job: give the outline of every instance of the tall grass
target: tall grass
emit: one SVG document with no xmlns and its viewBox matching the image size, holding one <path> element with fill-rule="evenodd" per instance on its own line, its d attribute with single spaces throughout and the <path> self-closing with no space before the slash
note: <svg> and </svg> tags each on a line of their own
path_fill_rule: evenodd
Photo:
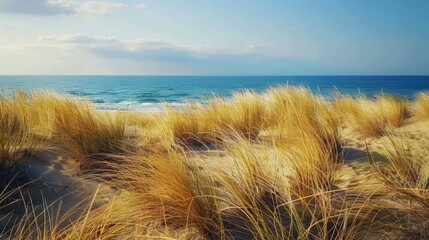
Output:
<svg viewBox="0 0 429 240">
<path fill-rule="evenodd" d="M 303 87 L 297 88 L 288 86 L 286 87 L 269 89 L 263 96 L 266 100 L 268 105 L 267 114 L 268 123 L 266 125 L 276 128 L 285 129 L 289 131 L 299 130 L 305 128 L 327 128 L 327 130 L 332 130 L 336 132 L 337 124 L 335 116 L 334 109 L 330 108 L 329 103 L 322 97 L 312 95 L 310 91 Z"/>
<path fill-rule="evenodd" d="M 371 205 L 372 199 L 371 195 L 365 195 L 347 188 L 342 189 L 335 185 L 339 175 L 339 171 L 343 163 L 341 148 L 339 141 L 335 140 L 337 136 L 328 134 L 323 137 L 329 136 L 330 142 L 325 140 L 321 141 L 319 135 L 308 132 L 302 134 L 299 142 L 295 143 L 294 147 L 283 150 L 284 154 L 284 160 L 290 169 L 291 173 L 288 179 L 289 184 L 286 205 L 291 219 L 290 234 L 293 239 L 355 239 L 364 238 L 368 230 L 376 228 L 376 224 L 372 224 L 370 219 L 374 219 L 378 216 Z"/>
<path fill-rule="evenodd" d="M 429 232 L 427 231 L 429 224 L 427 220 L 429 217 L 429 161 L 428 157 L 429 151 L 427 141 L 411 139 L 406 138 L 402 136 L 389 136 L 383 149 L 383 153 L 386 159 L 386 163 L 376 163 L 370 154 L 369 159 L 372 167 L 375 173 L 385 184 L 392 192 L 395 197 L 388 202 L 393 213 L 394 219 L 396 224 L 391 225 L 392 228 L 400 231 L 404 236 L 414 239 L 425 239 L 429 237 Z"/>
<path fill-rule="evenodd" d="M 226 145 L 227 152 L 231 159 L 228 165 L 219 165 L 216 176 L 216 180 L 220 185 L 220 190 L 225 197 L 224 207 L 222 211 L 225 229 L 230 237 L 245 238 L 270 239 L 281 238 L 281 235 L 286 233 L 286 227 L 282 223 L 281 213 L 276 210 L 276 207 L 282 203 L 281 200 L 282 194 L 286 191 L 285 176 L 287 169 L 283 169 L 282 162 L 277 162 L 272 157 L 277 156 L 277 152 L 270 153 L 270 150 L 266 147 L 260 147 L 237 134 L 234 137 L 227 140 Z"/>
<path fill-rule="evenodd" d="M 427 141 L 408 139 L 390 135 L 382 151 L 387 160 L 387 164 L 378 164 L 373 161 L 370 155 L 370 161 L 375 170 L 376 170 L 377 176 L 381 177 L 388 187 L 417 199 L 429 208 L 429 158 L 428 160 L 429 148 Z"/>
<path fill-rule="evenodd" d="M 113 164 L 113 169 L 109 174 L 115 174 L 114 181 L 109 183 L 125 191 L 110 204 L 91 213 L 91 217 L 83 221 L 77 223 L 75 227 L 68 229 L 67 235 L 72 236 L 77 233 L 86 238 L 95 238 L 100 236 L 100 231 L 104 231 L 103 238 L 107 236 L 121 238 L 128 236 L 150 236 L 155 233 L 172 237 L 178 232 L 187 230 L 187 234 L 201 239 L 213 235 L 221 238 L 222 234 L 218 211 L 218 206 L 214 189 L 214 183 L 210 173 L 198 169 L 183 155 L 176 152 L 171 152 L 167 155 L 149 156 L 125 156 L 121 164 Z"/>
<path fill-rule="evenodd" d="M 415 99 L 415 114 L 418 119 L 426 121 L 429 119 L 429 95 L 428 93 L 424 93 L 422 92 L 417 95 Z"/>
<path fill-rule="evenodd" d="M 220 185 L 219 189 L 225 196 L 226 201 L 222 213 L 225 229 L 232 238 L 266 239 L 350 239 L 364 236 L 373 224 L 365 221 L 376 217 L 369 204 L 370 197 L 353 195 L 347 196 L 347 191 L 335 189 L 334 181 L 337 176 L 340 162 L 330 151 L 337 149 L 335 146 L 327 150 L 323 144 L 309 136 L 293 148 L 278 149 L 274 146 L 265 146 L 256 145 L 238 136 L 226 143 L 228 153 L 232 157 L 230 167 L 223 165 L 216 175 L 216 180 Z"/>
<path fill-rule="evenodd" d="M 0 168 L 8 168 L 16 165 L 21 158 L 26 154 L 30 153 L 37 148 L 37 142 L 31 127 L 31 122 L 30 115 L 28 115 L 25 103 L 11 99 L 0 98 Z"/>
<path fill-rule="evenodd" d="M 164 135 L 169 135 L 173 138 L 190 144 L 211 142 L 209 143 L 217 143 L 222 142 L 221 138 L 229 133 L 238 133 L 243 136 L 250 139 L 256 139 L 264 131 L 279 130 L 285 132 L 290 136 L 296 135 L 298 129 L 302 126 L 310 125 L 314 128 L 326 128 L 336 132 L 337 121 L 328 102 L 323 98 L 313 96 L 308 89 L 302 88 L 285 87 L 283 88 L 273 88 L 262 94 L 258 94 L 250 91 L 242 92 L 233 94 L 232 99 L 214 98 L 209 100 L 207 106 L 201 106 L 193 104 L 188 105 L 180 111 L 171 108 L 164 114 L 158 116 L 159 121 L 164 123 Z"/>
<path fill-rule="evenodd" d="M 346 122 L 345 125 L 350 127 L 357 133 L 364 137 L 378 137 L 383 135 L 392 129 L 402 126 L 406 118 L 409 117 L 409 107 L 407 101 L 384 95 L 379 96 L 374 100 L 361 95 L 355 99 L 348 97 L 338 95 L 335 103 L 337 111 L 341 114 L 342 119 Z"/>
<path fill-rule="evenodd" d="M 171 135 L 173 139 L 178 140 L 183 143 L 193 145 L 221 142 L 220 135 L 233 131 L 238 132 L 242 135 L 248 138 L 256 138 L 259 132 L 264 126 L 265 113 L 264 108 L 266 107 L 258 94 L 248 91 L 246 92 L 234 93 L 231 99 L 217 98 L 210 99 L 206 107 L 194 104 L 189 104 L 179 111 L 171 108 L 169 108 L 166 114 L 159 116 L 165 120 L 164 131 L 167 135 Z"/>
<path fill-rule="evenodd" d="M 207 113 L 205 116 L 205 120 L 212 126 L 211 128 L 218 133 L 226 134 L 232 130 L 248 138 L 253 138 L 257 136 L 260 130 L 264 127 L 265 111 L 266 106 L 260 96 L 254 92 L 248 91 L 243 92 L 234 93 L 230 101 L 228 100 L 217 98 L 210 101 L 207 108 Z"/>
<path fill-rule="evenodd" d="M 63 96 L 56 94 L 47 92 L 42 94 L 26 94 L 18 91 L 12 98 L 0 98 L 0 154 L 1 164 L 5 166 L 12 166 L 24 155 L 31 152 L 40 147 L 48 140 L 52 142 L 59 141 L 83 167 L 89 162 L 84 160 L 99 155 L 121 151 L 125 140 L 126 117 L 115 113 L 96 111 L 90 102 L 72 99 L 70 96 Z"/>
<path fill-rule="evenodd" d="M 214 168 L 215 171 L 206 164 L 195 165 L 187 160 L 186 156 L 175 152 L 165 156 L 126 156 L 125 164 L 117 165 L 111 174 L 120 175 L 113 184 L 117 187 L 126 191 L 108 205 L 91 213 L 91 217 L 77 223 L 66 231 L 68 236 L 81 236 L 87 238 L 105 237 L 122 238 L 133 236 L 150 236 L 154 233 L 158 236 L 173 237 L 187 233 L 186 237 L 198 239 L 232 239 L 241 237 L 263 239 L 299 239 L 303 238 L 336 239 L 349 238 L 360 235 L 364 225 L 361 221 L 369 214 L 365 210 L 365 198 L 358 200 L 352 198 L 348 204 L 339 204 L 341 198 L 336 196 L 326 187 L 328 178 L 319 178 L 324 189 L 314 187 L 312 192 L 297 193 L 288 182 L 298 174 L 299 169 L 288 170 L 285 160 L 289 156 L 280 151 L 266 147 L 259 148 L 236 132 L 235 139 L 226 139 L 225 145 L 231 158 L 230 167 Z M 321 175 L 327 173 L 317 171 Z"/>
<path fill-rule="evenodd" d="M 116 113 L 112 112 L 106 112 L 96 111 L 89 102 L 74 100 L 65 98 L 57 101 L 54 107 L 55 112 L 54 119 L 54 129 L 56 137 L 59 141 L 71 154 L 79 163 L 81 168 L 86 168 L 90 167 L 92 163 L 91 159 L 102 157 L 105 154 L 119 153 L 124 151 L 124 143 L 126 135 L 126 120 Z"/>
<path fill-rule="evenodd" d="M 183 109 L 179 110 L 174 109 L 171 107 L 168 108 L 166 113 L 157 116 L 160 123 L 162 123 L 162 135 L 169 137 L 171 146 L 176 142 L 179 142 L 184 144 L 193 145 L 197 145 L 202 144 L 205 142 L 215 141 L 213 137 L 214 133 L 213 129 L 208 129 L 209 122 L 205 120 L 205 116 L 206 112 L 204 108 L 194 103 L 188 103 Z"/>
<path fill-rule="evenodd" d="M 125 113 L 98 111 L 89 102 L 58 95 L 18 95 L 13 99 L 0 99 L 1 163 L 14 164 L 22 155 L 33 149 L 41 136 L 59 148 L 64 148 L 79 164 L 81 169 L 98 169 L 82 173 L 98 178 L 116 190 L 111 202 L 97 209 L 93 209 L 94 197 L 78 220 L 66 225 L 68 214 L 32 211 L 30 202 L 27 216 L 14 227 L 18 238 L 75 239 L 337 239 L 364 239 L 380 235 L 380 228 L 393 229 L 406 233 L 405 228 L 414 228 L 427 217 L 429 177 L 427 142 L 391 140 L 381 151 L 387 159 L 385 163 L 376 162 L 368 155 L 375 174 L 392 190 L 388 196 L 380 193 L 359 192 L 351 187 L 337 186 L 340 170 L 344 165 L 341 127 L 350 128 L 364 138 L 380 137 L 403 125 L 409 114 L 409 107 L 406 101 L 383 95 L 375 99 L 338 96 L 334 103 L 313 94 L 306 88 L 285 86 L 268 90 L 261 94 L 249 91 L 233 94 L 231 99 L 216 98 L 209 100 L 206 105 L 190 104 L 181 109 L 169 109 L 165 112 L 147 116 Z M 139 149 L 128 150 L 125 145 L 130 144 L 129 129 L 133 130 L 132 141 L 138 141 Z M 416 103 L 416 116 L 423 110 L 423 96 Z M 215 144 L 217 150 L 201 149 L 199 144 Z M 423 231 L 411 231 L 423 236 Z M 104 165 L 97 165 L 99 160 L 104 161 Z"/>
<path fill-rule="evenodd" d="M 286 87 L 273 88 L 264 93 L 264 97 L 266 100 L 269 107 L 267 110 L 268 114 L 267 118 L 268 118 L 269 125 L 274 126 L 277 124 L 283 124 L 289 122 L 298 122 L 300 116 L 306 116 L 310 117 L 316 115 L 315 111 L 319 102 L 319 98 L 314 96 L 307 88 L 302 87 L 298 87 L 284 86 Z"/>
</svg>

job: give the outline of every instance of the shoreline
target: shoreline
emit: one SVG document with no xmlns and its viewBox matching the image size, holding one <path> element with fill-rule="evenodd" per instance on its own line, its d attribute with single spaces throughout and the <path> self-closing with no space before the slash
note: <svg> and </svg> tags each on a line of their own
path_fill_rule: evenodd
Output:
<svg viewBox="0 0 429 240">
<path fill-rule="evenodd" d="M 122 237 L 134 231 L 144 236 L 192 239 L 203 239 L 209 234 L 234 238 L 258 238 L 273 234 L 272 228 L 282 234 L 292 230 L 304 236 L 311 232 L 323 238 L 325 226 L 334 226 L 340 237 L 352 230 L 364 235 L 370 232 L 371 238 L 388 237 L 391 221 L 386 222 L 386 216 L 412 228 L 425 218 L 428 210 L 417 197 L 403 192 L 405 183 L 408 191 L 421 191 L 425 185 L 419 185 L 425 178 L 424 166 L 429 149 L 429 95 L 422 93 L 411 102 L 387 96 L 375 98 L 339 96 L 333 101 L 318 97 L 305 88 L 284 87 L 270 89 L 263 93 L 241 92 L 233 94 L 231 99 L 216 99 L 205 105 L 188 106 L 182 111 L 173 108 L 167 112 L 147 113 L 97 110 L 92 103 L 56 94 L 34 95 L 19 95 L 13 99 L 1 99 L 0 108 L 3 145 L 8 147 L 0 149 L 3 166 L 13 166 L 30 181 L 26 182 L 12 182 L 14 187 L 0 194 L 0 236 L 19 234 L 16 238 L 50 237 L 93 238 L 101 231 L 108 236 Z M 315 224 L 303 225 L 302 229 L 290 227 L 303 221 L 299 216 L 303 216 Z M 411 172 L 419 181 L 408 180 Z M 288 220 L 278 222 L 279 217 Z M 389 176 L 398 176 L 393 181 Z"/>
</svg>

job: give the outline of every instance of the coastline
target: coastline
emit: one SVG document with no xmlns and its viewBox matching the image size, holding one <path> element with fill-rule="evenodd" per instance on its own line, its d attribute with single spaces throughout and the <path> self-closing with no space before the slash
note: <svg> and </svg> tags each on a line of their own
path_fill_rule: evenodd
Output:
<svg viewBox="0 0 429 240">
<path fill-rule="evenodd" d="M 82 234 L 87 238 L 93 238 L 101 228 L 118 237 L 130 231 L 137 231 L 146 236 L 165 235 L 178 238 L 203 238 L 208 230 L 217 235 L 227 231 L 229 237 L 245 238 L 267 236 L 273 230 L 259 226 L 276 226 L 277 230 L 289 231 L 292 224 L 301 221 L 294 218 L 295 211 L 322 225 L 308 225 L 322 237 L 324 224 L 339 224 L 345 227 L 343 217 L 353 216 L 351 224 L 361 221 L 353 231 L 369 232 L 373 239 L 384 236 L 385 231 L 378 232 L 379 226 L 389 227 L 384 217 L 394 218 L 398 212 L 415 220 L 426 213 L 425 205 L 411 196 L 401 192 L 405 183 L 409 191 L 420 191 L 421 186 L 407 178 L 411 171 L 425 182 L 425 165 L 421 167 L 429 141 L 429 95 L 422 93 L 412 102 L 383 95 L 376 98 L 339 96 L 333 101 L 314 95 L 306 88 L 283 87 L 270 89 L 263 93 L 243 92 L 233 94 L 231 99 L 211 99 L 207 105 L 189 104 L 180 109 L 171 108 L 164 112 L 107 111 L 94 109 L 93 103 L 55 94 L 35 95 L 18 95 L 14 98 L 1 100 L 2 127 L 5 143 L 13 146 L 2 151 L 2 165 L 25 176 L 26 181 L 2 182 L 6 187 L 0 199 L 4 207 L 0 209 L 0 226 L 2 235 L 23 234 L 18 237 L 50 236 L 55 237 L 76 237 Z M 421 215 L 410 215 L 410 206 Z M 287 217 L 288 221 L 279 223 L 278 217 Z M 215 229 L 219 224 L 225 224 L 221 232 Z M 391 181 L 391 175 L 398 175 L 400 180 Z M 53 222 L 49 220 L 52 213 L 58 217 Z M 50 230 L 42 233 L 40 225 Z M 20 197 L 19 190 L 29 194 Z M 301 206 L 312 205 L 308 210 Z M 282 209 L 280 214 L 272 209 Z M 307 229 L 299 234 L 308 234 Z M 5 195 L 9 190 L 16 192 Z M 13 213 L 12 208 L 21 210 Z M 32 207 L 25 207 L 31 201 Z"/>
</svg>

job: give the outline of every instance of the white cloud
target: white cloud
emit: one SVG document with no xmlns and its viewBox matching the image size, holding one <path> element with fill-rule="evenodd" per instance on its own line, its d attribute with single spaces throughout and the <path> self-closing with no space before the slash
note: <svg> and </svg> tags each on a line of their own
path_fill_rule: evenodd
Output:
<svg viewBox="0 0 429 240">
<path fill-rule="evenodd" d="M 39 42 L 53 46 L 57 44 L 68 44 L 72 47 L 104 57 L 115 58 L 141 59 L 159 61 L 170 61 L 185 60 L 189 61 L 208 60 L 223 57 L 237 57 L 241 56 L 252 57 L 257 57 L 261 55 L 258 47 L 250 45 L 240 48 L 231 48 L 208 45 L 198 46 L 180 46 L 164 41 L 157 39 L 141 39 L 121 40 L 110 37 L 90 36 L 82 34 L 65 35 L 43 36 L 38 38 Z"/>
<path fill-rule="evenodd" d="M 93 37 L 82 34 L 70 34 L 68 35 L 56 35 L 42 36 L 37 39 L 39 41 L 69 42 L 76 43 L 92 43 L 97 42 L 95 43 L 106 42 L 114 42 L 117 40 L 116 39 L 109 37 Z"/>
<path fill-rule="evenodd" d="M 258 70 L 253 66 L 268 65 L 274 65 L 270 56 L 262 54 L 262 50 L 252 45 L 237 48 L 208 45 L 201 45 L 183 46 L 157 39 L 119 39 L 111 37 L 95 36 L 80 34 L 70 34 L 68 35 L 60 35 L 42 36 L 32 43 L 17 43 L 13 45 L 0 45 L 0 74 L 7 74 L 188 74 L 235 73 L 242 71 Z"/>
<path fill-rule="evenodd" d="M 89 1 L 91 2 L 86 2 L 82 4 L 75 8 L 76 12 L 85 14 L 89 15 L 102 16 L 108 16 L 111 11 L 116 10 L 122 9 L 126 7 L 126 5 L 122 3 L 103 2 L 93 1 Z"/>
<path fill-rule="evenodd" d="M 73 8 L 65 7 L 64 5 L 48 0 L 0 0 L 0 12 L 4 12 L 18 14 L 41 15 L 53 15 L 70 14 L 74 14 L 75 12 Z"/>
<path fill-rule="evenodd" d="M 141 9 L 145 9 L 147 7 L 145 3 L 141 3 L 141 4 L 136 5 L 136 8 Z"/>
<path fill-rule="evenodd" d="M 112 11 L 122 9 L 126 7 L 125 3 L 117 2 L 94 1 L 58 0 L 0 0 L 0 12 L 19 14 L 40 15 L 53 15 L 76 14 L 81 14 L 93 16 L 108 16 Z"/>
</svg>

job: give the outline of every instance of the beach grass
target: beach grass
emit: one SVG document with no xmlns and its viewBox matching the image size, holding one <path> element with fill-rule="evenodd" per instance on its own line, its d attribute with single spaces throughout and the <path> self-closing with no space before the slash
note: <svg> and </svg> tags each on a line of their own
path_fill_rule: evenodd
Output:
<svg viewBox="0 0 429 240">
<path fill-rule="evenodd" d="M 107 154 L 119 153 L 125 150 L 124 144 L 126 136 L 126 126 L 127 118 L 124 116 L 120 116 L 116 113 L 96 111 L 90 102 L 84 101 L 76 101 L 69 99 L 58 99 L 54 107 L 54 131 L 60 144 L 66 148 L 75 159 L 77 159 L 81 168 L 89 168 L 92 160 L 105 156 Z"/>
<path fill-rule="evenodd" d="M 0 166 L 3 168 L 8 168 L 12 167 L 18 163 L 19 159 L 37 149 L 37 141 L 34 130 L 32 127 L 33 121 L 33 115 L 29 113 L 28 109 L 25 102 L 19 94 L 17 94 L 11 99 L 0 98 Z"/>
<path fill-rule="evenodd" d="M 346 125 L 352 128 L 357 133 L 364 137 L 379 137 L 385 134 L 390 130 L 401 126 L 409 115 L 409 103 L 405 100 L 400 99 L 390 96 L 381 95 L 374 99 L 370 99 L 365 96 L 361 96 L 354 98 L 338 94 L 336 99 L 337 111 L 342 115 L 342 119 Z"/>
<path fill-rule="evenodd" d="M 40 187 L 53 192 L 48 174 L 20 185 L 17 177 L 0 195 L 0 236 L 15 239 L 385 239 L 410 236 L 414 239 L 423 239 L 429 236 L 427 231 L 429 212 L 429 140 L 427 136 L 429 107 L 427 94 L 421 93 L 413 102 L 381 94 L 374 99 L 363 96 L 352 97 L 339 94 L 332 100 L 312 94 L 306 87 L 282 86 L 259 93 L 247 91 L 234 93 L 230 99 L 215 97 L 203 104 L 191 102 L 180 108 L 166 105 L 165 111 L 157 113 L 140 113 L 96 110 L 90 100 L 52 93 L 17 93 L 13 96 L 0 98 L 0 165 L 2 172 L 26 162 L 35 163 L 41 159 L 39 152 L 56 149 L 57 157 L 45 160 L 52 163 L 49 172 L 56 171 L 57 176 L 67 176 L 98 188 L 83 188 L 81 194 L 87 194 L 86 200 L 81 200 L 66 211 L 53 211 L 54 201 L 59 202 L 68 197 L 55 190 L 56 197 L 19 200 L 14 193 L 33 187 L 34 182 L 43 182 Z M 22 220 L 2 226 L 14 201 L 27 203 L 20 213 L 13 213 Z M 67 162 L 76 162 L 79 168 L 67 169 Z M 23 169 L 26 178 L 32 178 Z M 10 189 L 12 185 L 20 188 Z"/>
<path fill-rule="evenodd" d="M 416 117 L 421 120 L 428 120 L 429 118 L 429 94 L 427 93 L 419 93 L 416 98 L 415 103 L 416 101 L 415 109 L 416 107 L 415 113 L 416 111 Z"/>
</svg>

